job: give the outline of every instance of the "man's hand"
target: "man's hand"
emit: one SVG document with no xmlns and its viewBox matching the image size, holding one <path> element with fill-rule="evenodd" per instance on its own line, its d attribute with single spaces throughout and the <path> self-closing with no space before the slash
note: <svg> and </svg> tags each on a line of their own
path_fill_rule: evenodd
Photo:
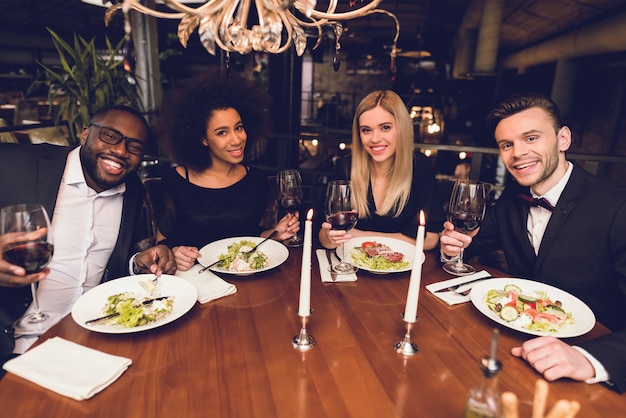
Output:
<svg viewBox="0 0 626 418">
<path fill-rule="evenodd" d="M 46 278 L 50 271 L 48 268 L 45 269 L 38 273 L 26 275 L 25 271 L 22 267 L 11 264 L 0 258 L 0 286 L 7 287 L 18 287 L 25 286 L 31 283 L 37 282 Z"/>
<path fill-rule="evenodd" d="M 469 234 L 464 234 L 455 230 L 454 226 L 451 222 L 447 221 L 443 223 L 444 228 L 440 237 L 440 246 L 444 254 L 450 257 L 454 257 L 458 255 L 462 249 L 467 248 L 471 243 L 473 238 L 478 232 L 480 228 L 478 228 Z"/>
<path fill-rule="evenodd" d="M 43 229 L 26 233 L 10 233 L 0 236 L 0 286 L 7 287 L 21 287 L 44 279 L 51 271 L 47 268 L 40 272 L 27 275 L 25 270 L 20 266 L 12 264 L 3 259 L 3 247 L 17 240 L 35 239 L 39 238 L 48 231 L 44 227 Z"/>
<path fill-rule="evenodd" d="M 176 271 L 176 261 L 173 253 L 166 245 L 158 245 L 139 253 L 135 258 L 135 265 L 136 269 L 145 273 L 152 273 L 158 276 L 164 273 L 167 274 L 174 274 Z"/>
<path fill-rule="evenodd" d="M 567 377 L 575 380 L 582 381 L 595 377 L 595 369 L 585 356 L 577 350 L 564 342 L 552 336 L 546 336 L 529 340 L 523 343 L 521 347 L 515 347 L 510 351 L 514 356 L 521 357 L 527 361 L 535 369 L 544 376 L 547 381 L 553 381 L 563 377 Z"/>
</svg>

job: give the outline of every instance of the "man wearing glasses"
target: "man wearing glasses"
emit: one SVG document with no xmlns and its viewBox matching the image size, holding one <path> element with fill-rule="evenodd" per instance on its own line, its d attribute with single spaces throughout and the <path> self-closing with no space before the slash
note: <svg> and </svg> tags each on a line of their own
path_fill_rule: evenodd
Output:
<svg viewBox="0 0 626 418">
<path fill-rule="evenodd" d="M 136 253 L 133 245 L 149 236 L 148 223 L 140 221 L 144 213 L 142 207 L 145 191 L 136 173 L 149 142 L 149 128 L 143 116 L 133 108 L 122 106 L 102 108 L 93 115 L 90 125 L 83 129 L 80 139 L 81 145 L 74 149 L 49 145 L 0 144 L 0 207 L 22 203 L 38 203 L 44 205 L 51 218 L 55 246 L 53 258 L 48 268 L 40 273 L 26 275 L 22 268 L 8 263 L 0 257 L 0 364 L 12 352 L 14 340 L 11 324 L 22 315 L 31 302 L 28 284 L 39 280 L 38 297 L 41 309 L 67 314 L 78 297 L 101 282 L 135 273 L 173 274 L 176 269 L 174 257 L 168 247 L 161 245 Z M 15 336 L 15 352 L 21 352 L 34 342 L 34 338 Z"/>
</svg>

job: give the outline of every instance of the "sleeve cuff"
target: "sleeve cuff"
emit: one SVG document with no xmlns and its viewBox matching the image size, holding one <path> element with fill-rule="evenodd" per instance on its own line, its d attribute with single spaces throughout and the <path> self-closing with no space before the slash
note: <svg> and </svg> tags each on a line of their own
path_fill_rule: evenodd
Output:
<svg viewBox="0 0 626 418">
<path fill-rule="evenodd" d="M 135 259 L 139 253 L 136 253 L 130 258 L 129 263 L 129 271 L 130 275 L 134 275 L 139 274 L 135 269 Z"/>
<path fill-rule="evenodd" d="M 609 381 L 610 377 L 607 371 L 603 365 L 594 357 L 585 350 L 580 347 L 576 346 L 571 346 L 580 352 L 592 365 L 595 371 L 595 377 L 585 380 L 585 383 L 590 384 L 605 382 Z"/>
</svg>

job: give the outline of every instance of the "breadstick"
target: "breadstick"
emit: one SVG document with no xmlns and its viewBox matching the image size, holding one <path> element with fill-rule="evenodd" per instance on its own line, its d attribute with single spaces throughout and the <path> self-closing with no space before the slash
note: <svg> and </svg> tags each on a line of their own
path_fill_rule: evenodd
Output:
<svg viewBox="0 0 626 418">
<path fill-rule="evenodd" d="M 514 393 L 510 392 L 504 392 L 501 396 L 502 405 L 503 407 L 503 418 L 519 418 L 518 409 L 518 398 Z"/>
<path fill-rule="evenodd" d="M 550 411 L 544 418 L 564 418 L 569 416 L 570 406 L 570 402 L 566 400 L 558 400 L 554 405 Z"/>
<path fill-rule="evenodd" d="M 569 412 L 568 414 L 563 417 L 565 418 L 574 418 L 580 410 L 581 407 L 579 402 L 575 401 L 571 401 L 570 403 L 570 407 Z"/>
<path fill-rule="evenodd" d="M 535 390 L 534 394 L 533 405 L 532 418 L 543 418 L 547 401 L 548 393 L 548 383 L 542 379 L 538 379 L 535 385 Z"/>
</svg>

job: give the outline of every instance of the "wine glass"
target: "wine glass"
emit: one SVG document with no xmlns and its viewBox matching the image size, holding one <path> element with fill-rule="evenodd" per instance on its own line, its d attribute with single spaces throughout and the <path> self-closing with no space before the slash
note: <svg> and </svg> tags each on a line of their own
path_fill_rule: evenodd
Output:
<svg viewBox="0 0 626 418">
<path fill-rule="evenodd" d="M 279 172 L 277 177 L 279 186 L 279 198 L 281 205 L 285 211 L 292 214 L 296 214 L 301 203 L 303 195 L 302 188 L 302 182 L 300 174 L 298 170 L 283 170 Z M 293 247 L 303 246 L 303 239 L 298 234 L 294 234 L 293 236 L 283 242 L 286 246 Z"/>
<path fill-rule="evenodd" d="M 350 182 L 346 180 L 330 181 L 327 188 L 325 212 L 326 220 L 332 225 L 333 229 L 344 230 L 348 231 L 356 225 L 359 216 L 353 206 L 351 195 Z M 341 274 L 355 273 L 358 269 L 354 266 L 346 262 L 345 249 L 343 242 L 341 245 L 341 260 L 339 264 L 332 266 L 333 270 Z"/>
<path fill-rule="evenodd" d="M 2 250 L 4 261 L 23 267 L 27 274 L 39 273 L 51 262 L 54 247 L 48 214 L 43 206 L 36 204 L 20 204 L 1 208 L 0 213 L 0 234 L 2 238 Z M 14 323 L 15 335 L 40 335 L 59 319 L 60 315 L 54 312 L 42 312 L 39 308 L 37 296 L 37 283 L 31 283 L 31 288 L 34 312 L 23 316 Z"/>
<path fill-rule="evenodd" d="M 453 224 L 456 230 L 462 233 L 468 234 L 478 228 L 484 217 L 487 203 L 490 184 L 467 179 L 460 179 L 455 182 L 447 208 L 447 220 Z M 444 264 L 443 269 L 447 272 L 451 274 L 460 276 L 474 273 L 475 269 L 471 266 L 463 262 L 463 250 L 462 248 L 457 260 Z"/>
</svg>

